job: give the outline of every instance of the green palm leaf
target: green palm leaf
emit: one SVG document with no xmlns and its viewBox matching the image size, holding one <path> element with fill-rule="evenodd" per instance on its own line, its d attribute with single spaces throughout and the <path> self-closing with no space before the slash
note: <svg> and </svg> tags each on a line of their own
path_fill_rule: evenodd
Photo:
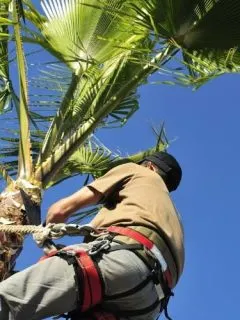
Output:
<svg viewBox="0 0 240 320">
<path fill-rule="evenodd" d="M 236 0 L 230 0 L 226 1 L 220 0 L 211 0 L 207 1 L 199 0 L 194 3 L 192 14 L 192 23 L 184 30 L 178 30 L 178 37 L 182 38 L 180 41 L 183 47 L 193 49 L 219 49 L 226 50 L 240 44 L 240 32 L 239 28 L 240 14 L 240 3 Z"/>
<path fill-rule="evenodd" d="M 48 20 L 42 26 L 41 32 L 44 34 L 49 46 L 55 51 L 58 58 L 67 63 L 76 74 L 80 74 L 92 65 L 98 62 L 102 63 L 110 58 L 115 57 L 122 51 L 118 46 L 124 44 L 128 47 L 137 40 L 137 36 L 133 36 L 126 28 L 122 20 L 118 17 L 117 10 L 123 8 L 125 1 L 119 0 L 109 2 L 96 0 L 74 1 L 70 0 L 66 2 L 61 0 L 43 0 L 41 3 Z M 65 43 L 62 47 L 62 39 L 65 39 Z"/>
<path fill-rule="evenodd" d="M 41 29 L 42 24 L 47 20 L 45 16 L 41 15 L 34 5 L 31 0 L 23 0 L 23 1 L 25 5 L 24 16 L 33 24 L 39 29 Z M 38 38 L 39 36 L 39 40 L 41 36 L 35 32 L 32 33 Z M 24 31 L 25 30 L 30 31 L 25 25 Z"/>
<path fill-rule="evenodd" d="M 109 115 L 110 118 L 106 121 L 105 121 L 103 125 L 108 128 L 113 126 L 115 127 L 121 125 L 121 126 L 125 124 L 128 120 L 139 108 L 139 101 L 138 103 L 139 96 L 134 92 L 131 94 L 122 101 Z"/>
<path fill-rule="evenodd" d="M 13 181 L 9 174 L 9 173 L 6 168 L 6 167 L 0 164 L 0 174 L 4 179 L 6 181 L 7 185 L 11 185 L 9 184 L 13 183 Z"/>
<path fill-rule="evenodd" d="M 91 209 L 86 209 L 80 212 L 78 212 L 72 215 L 70 219 L 69 223 L 72 223 L 81 224 L 84 219 L 92 217 L 96 215 L 100 208 L 100 206 L 97 206 Z"/>
<path fill-rule="evenodd" d="M 19 177 L 22 178 L 29 179 L 32 173 L 32 160 L 30 151 L 31 149 L 30 134 L 29 123 L 28 100 L 28 91 L 26 71 L 25 59 L 22 41 L 21 36 L 20 17 L 22 16 L 22 2 L 18 0 L 13 0 L 13 13 L 14 29 L 14 33 L 16 45 L 16 51 L 18 64 L 19 76 L 20 97 L 19 106 L 19 115 L 20 133 L 19 156 Z"/>
<path fill-rule="evenodd" d="M 134 5 L 138 14 L 138 22 L 148 28 L 153 36 L 158 38 L 160 47 L 168 42 L 175 46 L 178 51 L 182 50 L 183 58 L 178 54 L 178 63 L 183 63 L 187 70 L 182 73 L 176 72 L 172 72 L 173 79 L 177 79 L 175 82 L 190 86 L 198 87 L 211 79 L 224 73 L 233 72 L 239 72 L 240 17 L 240 2 L 237 0 L 198 0 L 194 1 L 190 0 L 158 0 L 142 1 L 140 0 Z M 190 71 L 187 76 L 186 71 Z"/>
<path fill-rule="evenodd" d="M 210 80 L 214 79 L 218 76 L 228 73 L 239 73 L 240 69 L 240 52 L 238 52 L 237 48 L 226 50 L 193 50 L 195 51 L 187 50 L 183 50 L 184 65 L 188 68 L 189 74 L 182 74 L 177 77 L 177 83 L 182 84 L 196 88 L 201 86 Z"/>
<path fill-rule="evenodd" d="M 0 5 L 0 114 L 4 112 L 9 109 L 11 97 L 11 92 L 9 75 L 8 54 L 8 43 L 4 37 L 9 38 L 8 29 L 8 25 L 13 23 L 8 18 L 8 7 L 7 3 L 3 4 Z"/>
<path fill-rule="evenodd" d="M 138 13 L 138 20 L 152 31 L 156 35 L 163 39 L 169 40 L 172 38 L 182 47 L 192 49 L 230 49 L 240 43 L 240 31 L 239 27 L 240 15 L 240 4 L 238 0 L 177 0 L 151 0 L 147 1 L 139 0 L 137 2 L 132 1 Z"/>
<path fill-rule="evenodd" d="M 138 162 L 142 160 L 145 156 L 150 154 L 156 151 L 161 151 L 166 150 L 169 144 L 165 134 L 165 130 L 162 125 L 160 130 L 154 130 L 156 135 L 156 145 L 153 147 L 141 152 L 123 157 L 116 153 L 111 151 L 100 141 L 94 136 L 93 136 L 67 160 L 65 164 L 59 172 L 55 175 L 53 180 L 44 185 L 47 188 L 64 180 L 76 175 L 90 174 L 95 178 L 102 176 L 106 172 L 111 168 L 120 164 L 128 162 Z"/>
<path fill-rule="evenodd" d="M 80 148 L 68 159 L 63 167 L 56 175 L 53 180 L 48 183 L 47 188 L 52 185 L 61 182 L 61 181 L 69 178 L 69 177 L 81 174 L 81 175 L 86 174 L 90 174 L 94 176 L 98 176 L 108 169 L 112 161 L 112 157 L 117 157 L 117 155 L 112 152 L 95 137 L 93 136 L 87 140 L 85 144 Z"/>
</svg>

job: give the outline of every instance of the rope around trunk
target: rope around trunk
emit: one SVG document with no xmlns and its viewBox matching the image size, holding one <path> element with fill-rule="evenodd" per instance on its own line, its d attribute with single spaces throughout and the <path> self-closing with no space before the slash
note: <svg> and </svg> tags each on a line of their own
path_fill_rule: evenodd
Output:
<svg viewBox="0 0 240 320">
<path fill-rule="evenodd" d="M 55 244 L 48 240 L 55 240 L 60 238 L 66 235 L 75 236 L 79 236 L 79 235 L 83 236 L 87 235 L 94 230 L 93 227 L 87 224 L 82 226 L 75 224 L 70 224 L 60 223 L 58 224 L 50 223 L 44 227 L 44 226 L 40 225 L 36 226 L 37 225 L 17 225 L 13 224 L 8 220 L 0 217 L 0 233 L 6 233 L 22 235 L 23 236 L 28 234 L 32 234 L 33 239 L 36 243 L 38 247 L 42 248 L 47 255 L 51 250 L 56 249 Z"/>
<path fill-rule="evenodd" d="M 41 232 L 46 239 L 47 236 L 52 239 L 57 239 L 66 235 L 75 236 L 85 236 L 94 231 L 97 231 L 89 224 L 82 225 L 74 224 L 69 224 L 61 223 L 53 224 L 55 223 L 50 223 L 44 227 L 44 226 L 40 225 L 36 226 L 37 225 L 19 225 L 11 224 L 6 220 L 2 222 L 0 220 L 0 232 L 11 233 L 15 233 L 23 235 L 30 234 L 41 234 Z M 99 236 L 102 233 L 98 233 Z"/>
<path fill-rule="evenodd" d="M 7 233 L 17 234 L 22 235 L 33 234 L 33 238 L 37 245 L 41 248 L 45 246 L 49 247 L 49 240 L 55 240 L 61 238 L 65 236 L 86 236 L 90 234 L 93 236 L 105 235 L 107 233 L 104 231 L 98 231 L 93 228 L 90 224 L 82 225 L 73 224 L 57 223 L 59 224 L 50 223 L 44 227 L 45 226 L 39 225 L 38 226 L 32 225 L 15 225 L 8 223 L 11 221 L 3 220 L 2 218 L 0 225 L 0 232 Z"/>
<path fill-rule="evenodd" d="M 15 233 L 24 235 L 29 234 L 35 233 L 42 232 L 45 230 L 45 227 L 41 226 L 29 225 L 8 225 L 0 224 L 0 232 L 11 233 Z"/>
</svg>

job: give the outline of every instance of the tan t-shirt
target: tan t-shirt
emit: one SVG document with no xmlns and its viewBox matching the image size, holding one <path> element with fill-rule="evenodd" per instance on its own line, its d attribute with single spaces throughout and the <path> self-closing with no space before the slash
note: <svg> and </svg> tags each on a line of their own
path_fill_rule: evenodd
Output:
<svg viewBox="0 0 240 320">
<path fill-rule="evenodd" d="M 142 225 L 156 230 L 166 241 L 172 253 L 178 269 L 178 276 L 182 273 L 184 262 L 183 230 L 179 216 L 172 202 L 165 184 L 161 177 L 155 172 L 143 166 L 133 163 L 127 163 L 116 167 L 110 170 L 103 176 L 88 185 L 100 192 L 104 195 L 104 206 L 92 221 L 93 227 L 107 227 L 111 225 L 126 225 L 124 226 Z"/>
</svg>

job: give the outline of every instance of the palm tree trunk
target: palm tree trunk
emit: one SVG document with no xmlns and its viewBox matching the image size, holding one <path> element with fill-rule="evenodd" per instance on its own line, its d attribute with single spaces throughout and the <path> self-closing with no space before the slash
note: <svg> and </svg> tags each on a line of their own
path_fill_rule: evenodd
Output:
<svg viewBox="0 0 240 320">
<path fill-rule="evenodd" d="M 35 201 L 30 201 L 31 197 L 27 193 L 21 189 L 16 185 L 10 187 L 6 188 L 0 195 L 0 219 L 4 222 L 11 223 L 15 225 L 22 225 L 29 224 L 29 218 L 26 213 L 31 211 L 35 213 L 39 211 L 39 202 Z M 13 271 L 17 258 L 21 252 L 23 247 L 24 235 L 17 233 L 8 233 L 0 232 L 0 282 L 10 276 Z M 26 201 L 27 196 L 29 201 L 27 203 Z"/>
</svg>

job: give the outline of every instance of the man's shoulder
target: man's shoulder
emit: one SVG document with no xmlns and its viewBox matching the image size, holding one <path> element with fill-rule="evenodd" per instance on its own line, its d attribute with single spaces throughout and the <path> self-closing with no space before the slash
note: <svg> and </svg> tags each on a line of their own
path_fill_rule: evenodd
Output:
<svg viewBox="0 0 240 320">
<path fill-rule="evenodd" d="M 120 164 L 111 168 L 106 174 L 108 176 L 114 177 L 113 176 L 122 178 L 125 177 L 131 177 L 139 174 L 139 170 L 140 171 L 142 166 L 139 165 L 133 162 L 128 162 L 126 163 Z"/>
<path fill-rule="evenodd" d="M 160 178 L 160 176 L 151 170 L 150 170 L 146 167 L 136 163 L 132 162 L 128 162 L 128 163 L 121 164 L 117 166 L 110 170 L 110 173 L 112 170 L 112 174 L 119 175 L 133 176 L 145 178 L 152 178 L 154 177 L 158 179 Z"/>
<path fill-rule="evenodd" d="M 118 166 L 124 168 L 128 168 L 129 167 L 130 168 L 135 167 L 139 167 L 139 165 L 133 162 L 128 162 L 124 163 Z"/>
<path fill-rule="evenodd" d="M 131 170 L 136 169 L 141 166 L 139 166 L 139 165 L 133 162 L 129 162 L 121 164 L 120 164 L 112 168 L 111 170 Z"/>
</svg>

